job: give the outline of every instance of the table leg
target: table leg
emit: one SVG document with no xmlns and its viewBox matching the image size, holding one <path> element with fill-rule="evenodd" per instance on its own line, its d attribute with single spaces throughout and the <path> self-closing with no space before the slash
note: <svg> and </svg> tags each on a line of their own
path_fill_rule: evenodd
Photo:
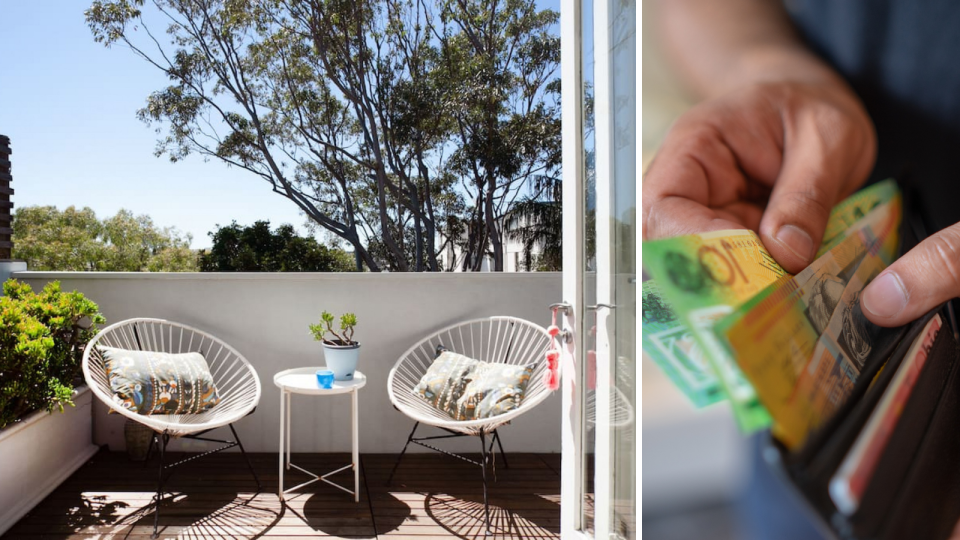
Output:
<svg viewBox="0 0 960 540">
<path fill-rule="evenodd" d="M 286 467 L 289 471 L 291 460 L 291 446 L 290 442 L 291 432 L 291 422 L 292 412 L 291 401 L 292 393 L 288 392 L 286 394 L 286 424 Z"/>
<path fill-rule="evenodd" d="M 359 502 L 359 460 L 358 437 L 359 433 L 358 418 L 358 393 L 355 388 L 352 392 L 352 455 L 355 480 L 355 502 Z"/>
<path fill-rule="evenodd" d="M 279 455 L 279 490 L 278 495 L 281 502 L 284 501 L 284 481 L 283 477 L 284 471 L 284 461 L 285 451 L 284 447 L 285 437 L 286 415 L 286 392 L 281 389 L 281 404 L 280 413 L 281 417 L 280 428 Z"/>
</svg>

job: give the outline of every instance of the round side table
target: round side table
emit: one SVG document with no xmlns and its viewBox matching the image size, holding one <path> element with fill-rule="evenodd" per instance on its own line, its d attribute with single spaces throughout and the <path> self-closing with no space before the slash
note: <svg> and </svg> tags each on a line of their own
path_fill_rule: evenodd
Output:
<svg viewBox="0 0 960 540">
<path fill-rule="evenodd" d="M 279 484 L 278 494 L 281 501 L 285 501 L 286 494 L 318 481 L 322 481 L 353 495 L 355 502 L 359 502 L 358 392 L 366 383 L 366 375 L 356 370 L 352 381 L 334 381 L 332 388 L 326 389 L 319 386 L 315 373 L 325 366 L 288 369 L 274 375 L 274 383 L 281 391 L 281 410 Z M 352 405 L 352 463 L 323 475 L 319 475 L 291 463 L 290 438 L 291 394 L 299 394 L 317 396 L 326 396 L 351 393 Z M 310 476 L 311 480 L 285 490 L 284 485 L 284 469 L 288 470 L 292 467 Z M 352 491 L 329 480 L 328 477 L 352 467 L 354 472 L 354 487 Z"/>
</svg>

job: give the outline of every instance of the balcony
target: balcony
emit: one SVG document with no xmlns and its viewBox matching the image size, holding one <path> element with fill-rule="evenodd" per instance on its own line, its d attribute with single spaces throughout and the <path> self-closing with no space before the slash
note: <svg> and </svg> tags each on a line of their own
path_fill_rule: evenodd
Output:
<svg viewBox="0 0 960 540">
<path fill-rule="evenodd" d="M 263 391 L 257 410 L 234 425 L 264 486 L 259 493 L 239 453 L 228 452 L 194 461 L 174 471 L 160 519 L 161 538 L 289 538 L 311 536 L 354 538 L 484 537 L 482 485 L 479 468 L 451 457 L 410 449 L 390 486 L 385 480 L 414 423 L 391 406 L 386 389 L 389 370 L 407 348 L 430 333 L 455 322 L 492 315 L 511 315 L 547 325 L 550 317 L 547 306 L 561 297 L 561 274 L 193 274 L 18 272 L 14 276 L 36 288 L 57 279 L 65 290 L 78 290 L 98 303 L 109 324 L 132 317 L 155 317 L 181 322 L 213 334 L 240 351 L 257 370 Z M 362 344 L 359 368 L 369 379 L 359 394 L 360 502 L 326 483 L 314 483 L 289 498 L 285 507 L 277 497 L 280 391 L 272 382 L 273 374 L 289 368 L 322 365 L 322 351 L 306 330 L 322 310 L 356 313 L 359 323 L 355 338 Z M 101 450 L 5 534 L 4 538 L 149 538 L 155 517 L 150 503 L 156 488 L 156 463 L 131 462 L 124 451 L 124 419 L 93 402 L 93 441 Z M 496 538 L 558 537 L 560 529 L 560 396 L 556 394 L 500 430 L 509 468 L 497 456 L 496 481 L 490 483 L 491 523 Z M 294 396 L 291 438 L 294 462 L 314 471 L 332 470 L 350 462 L 350 399 L 346 396 L 315 397 Z M 444 449 L 461 453 L 480 452 L 476 437 L 442 441 Z M 211 449 L 205 442 L 173 440 L 169 449 L 183 456 Z M 310 478 L 292 470 L 286 487 Z M 346 471 L 342 483 L 353 480 Z"/>
</svg>

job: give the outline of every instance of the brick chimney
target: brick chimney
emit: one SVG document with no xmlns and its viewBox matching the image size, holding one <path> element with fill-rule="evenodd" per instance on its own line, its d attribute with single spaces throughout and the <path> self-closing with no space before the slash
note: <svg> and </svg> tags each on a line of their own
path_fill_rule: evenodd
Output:
<svg viewBox="0 0 960 540">
<path fill-rule="evenodd" d="M 0 134 L 0 260 L 11 260 L 11 252 L 13 247 L 11 226 L 12 222 L 13 205 L 12 198 L 14 191 L 10 186 L 12 180 L 10 156 L 12 152 L 9 137 Z"/>
</svg>

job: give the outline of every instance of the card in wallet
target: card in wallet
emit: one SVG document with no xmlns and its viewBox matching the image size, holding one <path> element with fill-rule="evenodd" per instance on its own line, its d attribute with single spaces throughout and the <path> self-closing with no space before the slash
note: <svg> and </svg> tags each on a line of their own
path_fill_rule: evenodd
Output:
<svg viewBox="0 0 960 540">
<path fill-rule="evenodd" d="M 811 512 L 826 537 L 855 540 L 880 539 L 947 539 L 960 519 L 960 368 L 957 329 L 952 306 L 947 302 L 906 326 L 890 329 L 889 347 L 872 353 L 846 402 L 798 448 L 791 451 L 770 436 L 762 455 L 798 497 L 797 501 Z M 900 251 L 901 256 L 927 234 L 913 193 L 905 188 Z"/>
</svg>

